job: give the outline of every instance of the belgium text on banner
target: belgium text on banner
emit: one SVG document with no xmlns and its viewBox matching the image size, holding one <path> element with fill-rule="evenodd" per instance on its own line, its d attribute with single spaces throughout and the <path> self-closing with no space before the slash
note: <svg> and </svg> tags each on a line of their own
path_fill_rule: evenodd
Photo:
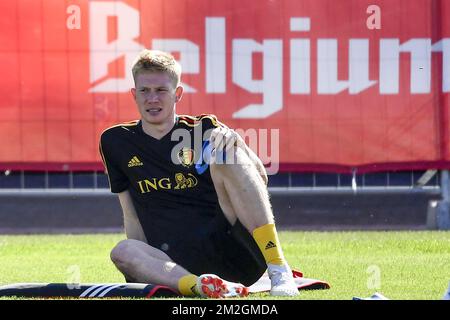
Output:
<svg viewBox="0 0 450 320">
<path fill-rule="evenodd" d="M 51 170 L 103 170 L 97 144 L 104 129 L 114 124 L 139 118 L 129 89 L 133 86 L 131 63 L 142 48 L 160 49 L 172 52 L 182 65 L 185 94 L 177 109 L 180 114 L 212 113 L 230 127 L 242 130 L 279 130 L 277 143 L 266 142 L 268 155 L 277 147 L 281 170 L 308 170 L 349 172 L 356 167 L 358 172 L 397 169 L 450 168 L 449 126 L 450 58 L 450 2 L 438 0 L 393 1 L 379 0 L 379 28 L 369 28 L 371 0 L 332 0 L 202 0 L 190 1 L 183 0 L 69 1 L 13 0 L 0 3 L 0 52 L 1 58 L 0 101 L 0 169 Z M 79 25 L 73 28 L 69 27 L 70 6 L 79 9 Z"/>
</svg>

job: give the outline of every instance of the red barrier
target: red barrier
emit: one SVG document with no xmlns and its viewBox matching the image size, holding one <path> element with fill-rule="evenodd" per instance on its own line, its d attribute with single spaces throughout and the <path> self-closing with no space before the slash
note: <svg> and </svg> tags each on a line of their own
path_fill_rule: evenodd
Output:
<svg viewBox="0 0 450 320">
<path fill-rule="evenodd" d="M 132 85 L 130 66 L 137 53 L 144 47 L 171 51 L 183 65 L 186 93 L 176 109 L 181 114 L 212 113 L 229 126 L 260 137 L 255 148 L 265 162 L 281 163 L 281 170 L 307 170 L 347 172 L 356 167 L 359 172 L 368 171 L 437 168 L 450 168 L 449 126 L 450 58 L 450 2 L 437 0 L 377 0 L 277 0 L 196 0 L 102 1 L 17 0 L 0 2 L 0 61 L 2 73 L 0 80 L 0 134 L 2 145 L 0 149 L 0 169 L 22 170 L 103 170 L 97 147 L 100 133 L 112 124 L 139 118 L 129 90 Z"/>
</svg>

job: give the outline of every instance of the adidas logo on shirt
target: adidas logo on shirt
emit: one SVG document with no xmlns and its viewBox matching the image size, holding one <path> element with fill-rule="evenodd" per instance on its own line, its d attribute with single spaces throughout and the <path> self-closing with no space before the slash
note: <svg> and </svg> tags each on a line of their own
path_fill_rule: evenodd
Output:
<svg viewBox="0 0 450 320">
<path fill-rule="evenodd" d="M 138 156 L 134 156 L 128 163 L 128 167 L 132 167 L 141 166 L 144 164 L 136 157 Z"/>
<path fill-rule="evenodd" d="M 275 248 L 277 246 L 271 241 L 269 241 L 266 246 L 265 249 L 267 250 L 271 248 Z"/>
</svg>

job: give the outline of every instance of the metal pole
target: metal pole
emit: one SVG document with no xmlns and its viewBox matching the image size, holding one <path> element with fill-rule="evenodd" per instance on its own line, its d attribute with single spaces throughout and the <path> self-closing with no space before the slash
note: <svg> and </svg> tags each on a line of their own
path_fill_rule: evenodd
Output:
<svg viewBox="0 0 450 320">
<path fill-rule="evenodd" d="M 437 209 L 437 228 L 443 230 L 450 230 L 450 189 L 449 170 L 441 170 L 441 193 L 442 199 L 439 203 Z"/>
<path fill-rule="evenodd" d="M 443 201 L 446 202 L 450 201 L 450 187 L 449 170 L 442 170 L 441 173 L 441 192 Z"/>
</svg>

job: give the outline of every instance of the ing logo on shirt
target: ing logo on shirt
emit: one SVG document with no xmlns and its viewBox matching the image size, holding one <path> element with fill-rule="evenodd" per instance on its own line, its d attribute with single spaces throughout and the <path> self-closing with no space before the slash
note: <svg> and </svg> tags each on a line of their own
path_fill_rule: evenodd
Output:
<svg viewBox="0 0 450 320">
<path fill-rule="evenodd" d="M 173 180 L 168 177 L 160 178 L 151 178 L 137 181 L 138 187 L 142 194 L 148 193 L 153 191 L 168 190 L 178 190 L 183 189 L 192 188 L 196 187 L 198 183 L 198 179 L 193 174 L 189 173 L 185 175 L 182 173 L 175 173 Z"/>
<path fill-rule="evenodd" d="M 190 173 L 186 174 L 188 175 L 188 178 L 187 178 L 181 173 L 177 173 L 176 175 L 175 173 L 175 177 L 176 187 L 175 185 L 174 189 L 182 189 L 195 187 L 198 183 L 198 181 L 196 177 L 192 174 Z"/>
</svg>

